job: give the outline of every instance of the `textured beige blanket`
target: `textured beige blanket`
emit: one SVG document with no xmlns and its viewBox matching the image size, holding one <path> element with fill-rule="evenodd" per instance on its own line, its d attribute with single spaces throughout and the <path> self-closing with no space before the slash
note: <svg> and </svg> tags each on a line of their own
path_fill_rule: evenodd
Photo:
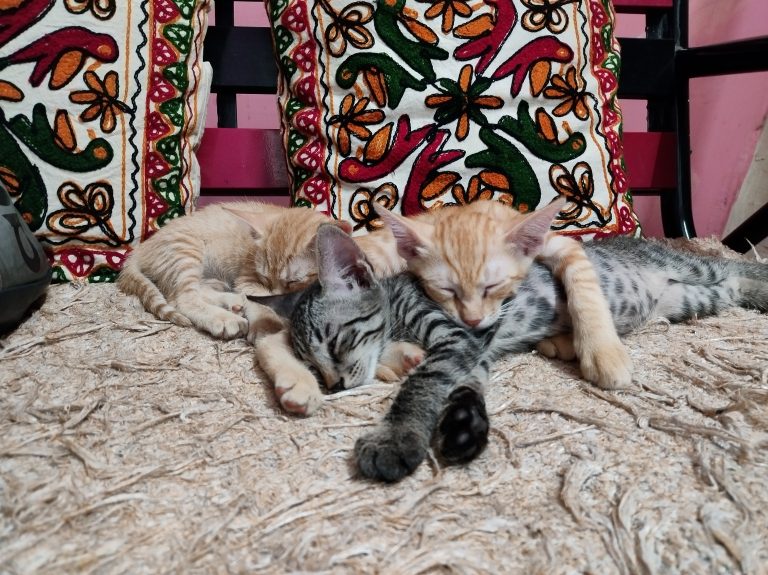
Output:
<svg viewBox="0 0 768 575">
<path fill-rule="evenodd" d="M 766 573 L 768 569 L 768 316 L 742 310 L 673 327 L 660 321 L 625 339 L 636 367 L 636 388 L 605 393 L 579 380 L 576 366 L 544 360 L 533 353 L 512 357 L 498 365 L 486 398 L 493 426 L 488 450 L 469 466 L 442 469 L 430 461 L 398 485 L 376 485 L 357 478 L 350 454 L 354 441 L 383 415 L 396 388 L 379 383 L 328 397 L 318 416 L 302 420 L 281 413 L 269 388 L 253 365 L 250 349 L 244 342 L 218 342 L 196 332 L 156 321 L 110 285 L 54 286 L 42 310 L 0 344 L 0 573 L 484 573 L 559 574 Z"/>
</svg>

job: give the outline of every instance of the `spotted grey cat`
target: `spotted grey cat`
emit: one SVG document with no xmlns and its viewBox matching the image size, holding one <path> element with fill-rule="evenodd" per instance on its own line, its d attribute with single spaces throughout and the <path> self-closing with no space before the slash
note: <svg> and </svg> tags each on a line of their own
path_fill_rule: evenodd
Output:
<svg viewBox="0 0 768 575">
<path fill-rule="evenodd" d="M 468 331 L 426 296 L 415 278 L 405 274 L 377 281 L 365 257 L 350 238 L 336 227 L 322 225 L 318 233 L 320 282 L 301 293 L 261 300 L 291 319 L 293 344 L 298 355 L 328 378 L 343 373 L 372 372 L 385 343 L 394 340 L 411 340 L 423 346 L 427 357 L 406 379 L 381 425 L 358 440 L 354 452 L 362 475 L 386 481 L 396 481 L 414 470 L 425 457 L 432 440 L 439 455 L 449 463 L 472 460 L 487 444 L 488 423 L 482 395 L 490 364 L 503 354 L 527 351 L 542 339 L 569 331 L 569 316 L 561 288 L 544 266 L 535 262 L 514 296 L 504 303 L 502 314 L 494 324 L 482 330 Z M 597 271 L 619 333 L 626 333 L 659 315 L 675 321 L 713 314 L 737 305 L 768 311 L 768 265 L 716 258 L 708 258 L 673 250 L 657 242 L 615 237 L 585 244 L 585 250 Z"/>
</svg>

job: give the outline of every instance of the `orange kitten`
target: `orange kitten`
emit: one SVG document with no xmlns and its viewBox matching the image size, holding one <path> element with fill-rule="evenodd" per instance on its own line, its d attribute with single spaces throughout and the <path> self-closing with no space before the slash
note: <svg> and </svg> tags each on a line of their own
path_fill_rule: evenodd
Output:
<svg viewBox="0 0 768 575">
<path fill-rule="evenodd" d="M 230 338 L 245 335 L 248 331 L 248 320 L 242 315 L 246 306 L 243 293 L 263 295 L 297 290 L 313 282 L 316 276 L 314 238 L 318 225 L 329 221 L 328 217 L 312 210 L 296 208 L 289 209 L 267 204 L 243 201 L 211 205 L 190 215 L 172 220 L 147 240 L 132 250 L 118 278 L 118 288 L 125 293 L 137 296 L 146 309 L 158 317 L 182 326 L 192 325 L 217 337 Z M 340 227 L 350 230 L 347 223 L 339 223 Z"/>
<path fill-rule="evenodd" d="M 566 336 L 542 342 L 538 348 L 546 356 L 567 359 L 574 354 L 579 357 L 584 378 L 606 388 L 624 387 L 631 383 L 631 361 L 616 332 L 606 298 L 602 293 L 597 275 L 579 241 L 548 231 L 552 222 L 564 205 L 560 200 L 529 214 L 522 214 L 499 202 L 479 201 L 462 207 L 438 210 L 431 221 L 417 220 L 401 217 L 382 209 L 377 211 L 394 233 L 400 255 L 407 261 L 408 269 L 418 277 L 428 295 L 468 328 L 482 328 L 490 325 L 499 317 L 504 300 L 515 293 L 535 257 L 547 265 L 564 287 L 573 326 L 573 345 Z"/>
</svg>

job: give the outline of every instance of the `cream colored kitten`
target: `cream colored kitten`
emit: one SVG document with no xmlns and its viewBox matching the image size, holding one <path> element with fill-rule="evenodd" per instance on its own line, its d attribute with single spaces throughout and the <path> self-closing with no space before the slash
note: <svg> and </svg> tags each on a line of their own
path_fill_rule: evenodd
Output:
<svg viewBox="0 0 768 575">
<path fill-rule="evenodd" d="M 119 276 L 118 288 L 125 293 L 137 296 L 146 309 L 158 317 L 182 326 L 193 326 L 219 338 L 230 338 L 246 335 L 249 325 L 243 314 L 246 305 L 243 293 L 264 295 L 298 290 L 312 283 L 316 276 L 314 237 L 318 226 L 330 220 L 324 215 L 309 209 L 285 208 L 272 205 L 246 201 L 212 205 L 190 215 L 171 221 L 130 253 Z M 258 314 L 253 311 L 251 319 L 255 322 Z M 347 230 L 349 224 L 339 223 Z"/>
<path fill-rule="evenodd" d="M 579 358 L 583 377 L 605 388 L 625 387 L 631 383 L 631 361 L 616 332 L 606 298 L 602 293 L 597 275 L 579 241 L 548 231 L 552 222 L 565 204 L 559 200 L 530 214 L 522 214 L 499 202 L 480 201 L 462 207 L 438 210 L 430 221 L 405 218 L 382 209 L 377 211 L 394 233 L 400 254 L 407 262 L 408 269 L 418 277 L 428 295 L 469 328 L 482 328 L 490 325 L 498 318 L 504 300 L 515 293 L 535 257 L 548 266 L 564 287 L 573 326 L 573 343 L 566 337 L 546 340 L 539 345 L 539 351 L 547 356 L 571 359 L 575 355 Z"/>
</svg>

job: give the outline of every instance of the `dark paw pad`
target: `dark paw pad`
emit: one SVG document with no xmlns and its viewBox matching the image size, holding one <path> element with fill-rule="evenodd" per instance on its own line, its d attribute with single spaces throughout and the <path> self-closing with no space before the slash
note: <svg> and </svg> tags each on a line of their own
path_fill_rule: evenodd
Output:
<svg viewBox="0 0 768 575">
<path fill-rule="evenodd" d="M 470 461 L 479 455 L 487 445 L 489 424 L 483 397 L 472 389 L 464 387 L 456 390 L 449 396 L 449 403 L 439 423 L 436 442 L 438 454 L 448 463 L 462 463 Z"/>
<path fill-rule="evenodd" d="M 414 471 L 419 464 L 424 460 L 427 450 L 426 441 L 414 432 L 398 432 L 387 429 L 382 429 L 361 437 L 355 444 L 355 456 L 359 470 L 363 476 L 372 479 L 389 482 L 397 481 Z"/>
</svg>

